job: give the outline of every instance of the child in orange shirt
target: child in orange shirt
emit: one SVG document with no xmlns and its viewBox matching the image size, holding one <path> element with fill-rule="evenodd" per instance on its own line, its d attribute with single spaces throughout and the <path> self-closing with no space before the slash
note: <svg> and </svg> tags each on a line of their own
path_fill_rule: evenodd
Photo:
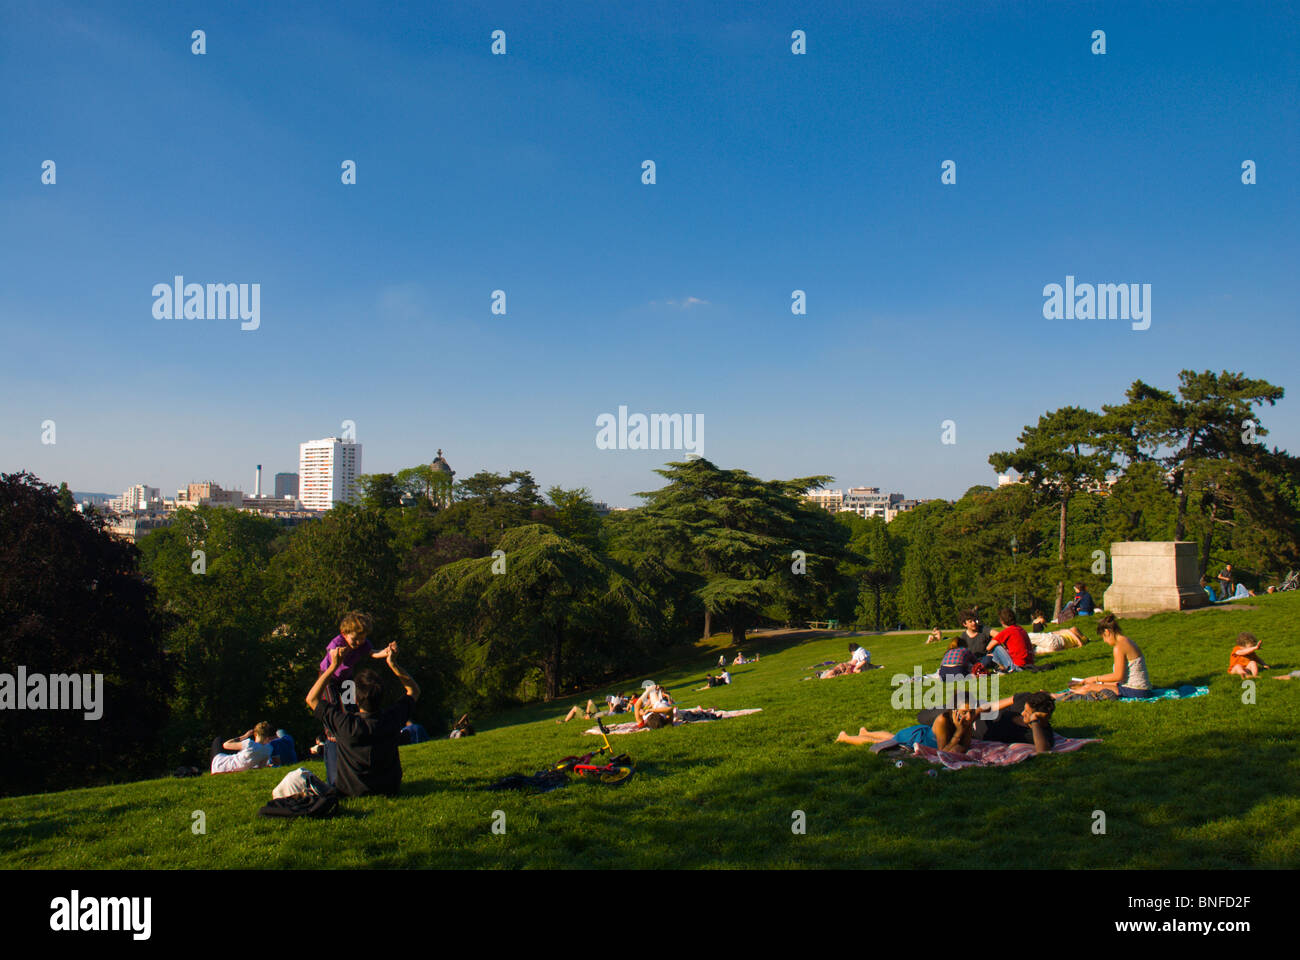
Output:
<svg viewBox="0 0 1300 960">
<path fill-rule="evenodd" d="M 1252 633 L 1244 632 L 1239 635 L 1230 656 L 1229 673 L 1242 676 L 1257 677 L 1260 669 L 1269 669 L 1268 665 L 1260 660 L 1256 654 L 1262 643 Z"/>
</svg>

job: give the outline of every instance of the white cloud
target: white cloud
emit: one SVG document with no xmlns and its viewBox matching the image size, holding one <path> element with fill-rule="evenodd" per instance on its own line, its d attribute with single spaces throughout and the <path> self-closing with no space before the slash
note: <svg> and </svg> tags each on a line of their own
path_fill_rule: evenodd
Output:
<svg viewBox="0 0 1300 960">
<path fill-rule="evenodd" d="M 689 296 L 682 299 L 669 299 L 662 301 L 652 301 L 650 305 L 653 306 L 665 305 L 675 309 L 684 310 L 694 306 L 703 305 L 709 305 L 710 301 L 693 296 Z"/>
</svg>

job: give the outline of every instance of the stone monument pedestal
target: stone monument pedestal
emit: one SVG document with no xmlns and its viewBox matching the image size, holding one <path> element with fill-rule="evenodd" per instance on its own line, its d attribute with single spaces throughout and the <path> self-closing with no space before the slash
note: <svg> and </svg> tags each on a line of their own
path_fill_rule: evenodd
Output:
<svg viewBox="0 0 1300 960">
<path fill-rule="evenodd" d="M 1112 584 L 1104 594 L 1103 605 L 1106 610 L 1121 615 L 1171 611 L 1207 606 L 1210 601 L 1199 584 L 1197 544 L 1181 541 L 1151 542 L 1112 542 L 1111 549 Z"/>
</svg>

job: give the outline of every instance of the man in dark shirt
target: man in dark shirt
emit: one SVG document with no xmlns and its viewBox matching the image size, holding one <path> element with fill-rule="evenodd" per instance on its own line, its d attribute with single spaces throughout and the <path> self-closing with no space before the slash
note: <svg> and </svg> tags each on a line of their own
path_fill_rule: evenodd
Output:
<svg viewBox="0 0 1300 960">
<path fill-rule="evenodd" d="M 1034 744 L 1037 754 L 1052 752 L 1054 741 L 1054 734 L 1050 721 L 1055 705 L 1052 695 L 1047 691 L 1018 693 L 993 705 L 982 707 L 981 712 L 992 710 L 995 714 L 993 720 L 980 716 L 974 723 L 973 739 L 1013 744 L 1018 743 Z"/>
<path fill-rule="evenodd" d="M 976 612 L 972 610 L 962 611 L 961 617 L 966 633 L 967 647 L 977 661 L 988 654 L 988 645 L 991 639 L 991 632 L 979 622 Z"/>
<path fill-rule="evenodd" d="M 1228 563 L 1217 575 L 1221 590 L 1220 599 L 1225 600 L 1231 598 L 1233 591 L 1233 584 L 1234 576 L 1232 568 L 1232 564 Z"/>
<path fill-rule="evenodd" d="M 355 693 L 358 713 L 349 713 L 321 699 L 322 691 L 341 662 L 341 649 L 330 650 L 330 667 L 319 676 L 305 700 L 315 716 L 337 740 L 339 752 L 337 787 L 344 796 L 358 797 L 370 793 L 395 795 L 400 787 L 402 772 L 398 754 L 399 734 L 420 694 L 419 684 L 396 663 L 396 646 L 391 644 L 383 653 L 389 667 L 404 687 L 406 695 L 394 705 L 381 711 L 382 683 L 372 671 L 361 672 L 355 679 Z"/>
</svg>

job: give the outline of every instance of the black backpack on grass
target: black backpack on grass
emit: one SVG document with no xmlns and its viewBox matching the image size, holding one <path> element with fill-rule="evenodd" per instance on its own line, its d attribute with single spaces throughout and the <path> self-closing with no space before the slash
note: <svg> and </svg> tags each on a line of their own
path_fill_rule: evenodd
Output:
<svg viewBox="0 0 1300 960">
<path fill-rule="evenodd" d="M 273 799 L 258 811 L 259 816 L 278 817 L 301 817 L 324 818 L 332 816 L 338 807 L 339 793 L 332 789 L 322 795 L 303 794 Z"/>
</svg>

